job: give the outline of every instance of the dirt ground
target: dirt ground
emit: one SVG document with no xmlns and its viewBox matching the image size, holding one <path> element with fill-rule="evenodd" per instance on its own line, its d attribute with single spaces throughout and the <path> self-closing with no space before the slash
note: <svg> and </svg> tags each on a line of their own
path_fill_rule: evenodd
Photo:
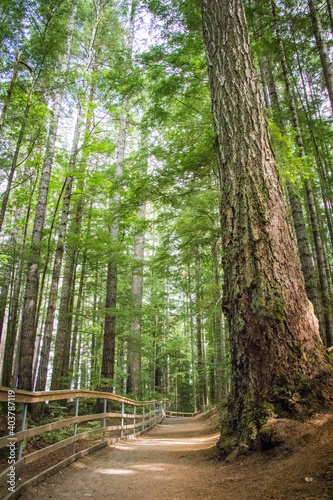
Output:
<svg viewBox="0 0 333 500">
<path fill-rule="evenodd" d="M 217 425 L 218 418 L 215 414 L 209 418 L 201 416 L 188 419 L 167 419 L 148 433 L 136 439 L 119 443 L 82 458 L 35 487 L 31 488 L 21 496 L 21 500 L 82 500 L 87 497 L 96 500 L 210 500 L 250 500 L 254 499 L 269 500 L 315 500 L 333 499 L 333 416 L 323 415 L 305 424 L 287 421 L 272 422 L 279 428 L 279 434 L 285 436 L 285 442 L 275 449 L 246 456 L 232 456 L 222 463 L 218 458 L 215 444 L 219 436 Z"/>
</svg>

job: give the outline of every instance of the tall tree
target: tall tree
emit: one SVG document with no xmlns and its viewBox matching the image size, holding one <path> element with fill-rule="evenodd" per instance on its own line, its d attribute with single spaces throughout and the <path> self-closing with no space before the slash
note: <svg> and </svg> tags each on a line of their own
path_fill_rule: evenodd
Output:
<svg viewBox="0 0 333 500">
<path fill-rule="evenodd" d="M 232 384 L 229 402 L 229 433 L 236 434 L 238 442 L 257 444 L 264 440 L 262 426 L 272 414 L 281 415 L 285 410 L 290 414 L 297 412 L 291 398 L 297 394 L 299 408 L 305 408 L 310 395 L 319 406 L 325 399 L 325 381 L 333 385 L 333 371 L 319 335 L 318 322 L 307 299 L 304 282 L 270 143 L 268 130 L 263 111 L 260 92 L 251 53 L 243 2 L 239 0 L 204 0 L 202 4 L 203 26 L 214 120 L 218 143 L 218 157 L 222 180 L 222 224 L 224 252 L 224 287 L 223 308 L 229 321 L 232 363 Z M 220 447 L 226 446 L 221 438 Z"/>
<path fill-rule="evenodd" d="M 141 323 L 142 309 L 143 287 L 143 270 L 144 248 L 145 237 L 142 229 L 139 234 L 135 236 L 134 251 L 135 266 L 132 277 L 132 285 L 131 289 L 132 295 L 132 301 L 134 313 L 131 322 L 131 330 L 130 337 L 128 341 L 127 360 L 128 368 L 127 391 L 128 393 L 132 393 L 136 396 L 140 396 L 141 382 Z M 140 208 L 138 215 L 138 219 L 141 220 L 145 218 L 146 206 L 144 203 Z"/>
<path fill-rule="evenodd" d="M 115 351 L 116 317 L 115 312 L 117 301 L 117 289 L 118 275 L 117 256 L 115 252 L 108 261 L 106 290 L 104 331 L 103 346 L 103 354 L 101 372 L 102 378 L 107 381 L 102 390 L 113 391 L 113 384 L 115 361 Z M 126 95 L 124 102 L 123 111 L 120 120 L 120 127 L 117 144 L 116 170 L 115 175 L 116 179 L 120 179 L 123 172 L 128 125 L 128 100 Z M 137 0 L 132 0 L 130 14 L 130 24 L 127 43 L 129 51 L 129 60 L 132 61 L 132 54 L 134 39 L 135 10 L 137 5 Z M 113 221 L 111 225 L 110 232 L 111 242 L 117 243 L 119 236 L 119 220 L 117 212 L 115 212 Z M 120 195 L 118 191 L 113 198 L 114 206 L 119 210 Z"/>
<path fill-rule="evenodd" d="M 59 90 L 56 94 L 54 101 L 45 155 L 41 177 L 33 230 L 32 235 L 30 252 L 27 275 L 23 313 L 20 350 L 19 359 L 19 372 L 18 387 L 27 390 L 32 390 L 33 386 L 33 358 L 37 325 L 36 324 L 36 317 L 39 283 L 39 268 L 41 249 L 41 244 L 47 208 L 47 203 L 51 173 L 53 165 L 59 120 L 64 87 L 64 80 L 62 75 L 58 83 Z M 69 63 L 73 26 L 76 14 L 76 3 L 72 12 L 72 16 L 68 26 L 68 36 L 66 46 L 66 52 L 61 65 L 61 75 L 66 71 Z"/>
<path fill-rule="evenodd" d="M 323 70 L 324 79 L 328 92 L 332 110 L 333 112 L 333 75 L 332 64 L 330 59 L 329 52 L 325 39 L 321 21 L 318 8 L 317 0 L 308 0 L 308 5 L 314 33 L 319 54 Z"/>
</svg>

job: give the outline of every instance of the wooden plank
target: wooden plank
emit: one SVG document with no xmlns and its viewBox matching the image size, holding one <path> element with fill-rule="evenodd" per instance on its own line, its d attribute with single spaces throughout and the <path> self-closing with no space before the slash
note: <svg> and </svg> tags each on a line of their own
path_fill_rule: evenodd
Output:
<svg viewBox="0 0 333 500">
<path fill-rule="evenodd" d="M 7 495 L 3 500 L 13 500 L 29 488 L 34 486 L 46 479 L 57 472 L 73 462 L 93 452 L 106 446 L 108 444 L 104 441 L 86 449 L 76 453 L 58 463 L 34 477 L 18 486 L 14 492 Z"/>
</svg>

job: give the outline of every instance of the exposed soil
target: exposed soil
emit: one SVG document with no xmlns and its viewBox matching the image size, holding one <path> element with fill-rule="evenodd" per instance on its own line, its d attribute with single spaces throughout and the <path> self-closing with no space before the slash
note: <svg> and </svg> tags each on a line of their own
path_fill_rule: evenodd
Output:
<svg viewBox="0 0 333 500">
<path fill-rule="evenodd" d="M 200 417 L 176 419 L 169 418 L 148 433 L 136 439 L 119 443 L 82 458 L 35 487 L 31 488 L 21 496 L 21 500 L 81 500 L 89 497 L 98 500 L 194 500 L 198 499 L 245 500 L 259 499 L 265 500 L 333 499 L 333 416 L 321 415 L 306 423 L 283 420 L 271 422 L 285 442 L 273 450 L 245 456 L 231 456 L 224 462 L 219 461 L 215 444 L 218 438 L 217 414 L 209 418 Z"/>
</svg>

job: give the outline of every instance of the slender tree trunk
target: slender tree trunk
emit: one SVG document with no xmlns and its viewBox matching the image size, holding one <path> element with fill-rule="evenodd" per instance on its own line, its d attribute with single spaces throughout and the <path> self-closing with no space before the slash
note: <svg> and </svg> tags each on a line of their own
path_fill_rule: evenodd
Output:
<svg viewBox="0 0 333 500">
<path fill-rule="evenodd" d="M 220 275 L 218 259 L 218 254 L 217 241 L 212 246 L 213 271 L 215 279 L 214 296 L 214 306 L 215 310 L 214 315 L 214 346 L 216 365 L 216 378 L 215 382 L 216 386 L 216 402 L 220 402 L 225 395 L 225 383 L 224 378 L 225 366 L 225 360 L 222 355 L 222 304 L 222 292 L 220 282 Z"/>
<path fill-rule="evenodd" d="M 93 329 L 91 347 L 91 378 L 90 376 L 91 384 L 91 388 L 92 390 L 98 387 L 97 382 L 98 373 L 97 372 L 98 347 L 98 341 L 96 332 L 97 322 L 98 321 L 97 316 L 97 294 L 98 286 L 99 268 L 97 262 L 95 273 L 94 291 L 93 306 Z"/>
<path fill-rule="evenodd" d="M 74 273 L 75 275 L 77 253 L 75 252 L 68 251 L 66 255 L 63 280 L 61 292 L 59 311 L 58 325 L 56 337 L 51 384 L 51 390 L 67 389 L 69 385 L 68 371 L 69 365 L 69 358 L 72 310 L 70 306 L 73 292 L 73 288 L 75 285 Z"/>
<path fill-rule="evenodd" d="M 20 50 L 16 55 L 16 60 L 14 64 L 12 78 L 9 87 L 7 91 L 7 95 L 5 99 L 0 119 L 0 133 L 2 129 L 4 124 L 4 123 L 9 103 L 10 103 L 17 76 L 21 57 L 22 54 Z"/>
<path fill-rule="evenodd" d="M 331 0 L 326 0 L 327 8 L 329 16 L 331 32 L 333 35 L 333 1 Z"/>
<path fill-rule="evenodd" d="M 3 197 L 0 214 L 0 231 L 1 233 L 6 211 L 8 202 L 17 165 L 19 155 L 24 137 L 24 134 L 28 116 L 29 114 L 33 92 L 37 79 L 37 77 L 33 79 L 33 80 L 28 97 L 24 114 L 24 117 L 21 126 L 19 135 L 14 154 L 5 192 Z"/>
<path fill-rule="evenodd" d="M 39 269 L 41 249 L 41 244 L 45 220 L 50 179 L 53 165 L 62 100 L 64 83 L 63 78 L 59 83 L 59 90 L 55 97 L 52 116 L 49 131 L 38 196 L 33 229 L 28 267 L 23 313 L 21 337 L 21 343 L 19 359 L 19 374 L 18 387 L 27 390 L 32 390 L 33 378 L 32 369 L 33 357 L 36 333 L 36 315 L 39 284 Z M 65 72 L 68 66 L 70 55 L 73 25 L 76 15 L 76 5 L 74 5 L 70 22 L 68 26 L 69 34 L 67 40 L 67 52 L 61 65 L 61 73 Z"/>
<path fill-rule="evenodd" d="M 57 244 L 53 267 L 52 280 L 50 289 L 48 306 L 44 332 L 41 356 L 36 385 L 36 391 L 44 391 L 47 379 L 47 372 L 56 309 L 61 269 L 63 259 L 65 239 L 69 214 L 72 190 L 73 182 L 73 175 L 66 177 L 61 219 L 59 228 Z M 82 126 L 83 108 L 79 104 L 77 116 L 69 166 L 69 172 L 73 172 L 75 168 L 78 151 L 80 135 Z"/>
<path fill-rule="evenodd" d="M 327 394 L 327 383 L 333 384 L 333 374 L 319 334 L 318 322 L 309 303 L 285 203 L 279 181 L 264 114 L 249 43 L 243 0 L 203 0 L 203 29 L 208 65 L 214 121 L 218 139 L 218 156 L 222 177 L 222 213 L 224 256 L 224 283 L 223 308 L 229 321 L 232 365 L 232 384 L 229 402 L 229 419 L 223 434 L 236 434 L 236 440 L 254 446 L 270 440 L 260 429 L 274 411 L 277 415 L 294 413 L 306 405 L 310 394 L 314 403 L 322 404 Z M 299 393 L 299 407 L 295 408 L 291 396 Z M 226 452 L 227 444 L 221 436 L 220 447 Z"/>
<path fill-rule="evenodd" d="M 288 195 L 295 232 L 301 265 L 305 281 L 306 290 L 309 300 L 313 303 L 316 315 L 319 320 L 320 329 L 322 326 L 322 318 L 321 303 L 318 296 L 317 280 L 311 254 L 301 200 L 298 194 L 295 186 L 290 183 L 287 186 Z M 285 80 L 286 90 L 288 97 L 294 125 L 298 127 L 296 131 L 299 138 L 301 134 L 298 124 L 296 105 L 293 97 L 289 73 L 284 48 L 277 21 L 275 10 L 275 5 L 273 5 L 273 12 L 276 23 L 276 31 L 277 39 L 280 51 L 281 63 Z M 268 86 L 274 119 L 283 129 L 285 125 L 281 118 L 281 110 L 271 62 L 269 58 L 265 58 L 266 63 L 265 67 L 268 78 Z"/>
<path fill-rule="evenodd" d="M 202 323 L 201 316 L 201 294 L 200 279 L 201 271 L 199 262 L 197 259 L 196 266 L 196 322 L 197 344 L 197 352 L 198 390 L 198 411 L 202 410 L 206 404 L 207 398 L 206 376 L 205 363 L 204 349 L 203 344 Z"/>
<path fill-rule="evenodd" d="M 327 286 L 323 286 L 323 281 L 319 279 L 321 300 L 320 306 L 319 301 L 314 284 L 316 280 L 312 276 L 310 258 L 306 243 L 307 239 L 303 222 L 299 225 L 300 217 L 296 219 L 295 229 L 302 230 L 297 236 L 299 244 L 299 249 L 303 259 L 302 264 L 302 269 L 305 274 L 306 285 L 310 300 L 312 300 L 318 319 L 323 321 L 320 327 L 322 337 L 327 340 L 330 337 L 333 325 L 332 322 L 332 315 L 328 314 L 326 307 L 323 305 L 329 303 L 331 299 L 327 295 Z M 296 142 L 299 149 L 300 156 L 304 158 L 306 156 L 303 141 L 301 128 L 299 123 L 298 114 L 286 58 L 283 43 L 280 32 L 279 24 L 279 20 L 276 13 L 276 8 L 274 0 L 271 0 L 272 11 L 275 22 L 275 27 L 277 39 L 280 51 L 281 61 L 290 111 L 293 127 L 296 133 Z M 326 269 L 322 268 L 323 262 L 323 256 L 318 254 L 321 250 L 322 246 L 318 244 L 318 234 L 315 235 L 316 229 L 311 225 L 315 244 L 316 255 L 319 273 L 324 278 Z M 314 201 L 314 196 L 312 191 L 312 187 L 309 181 L 305 179 L 303 181 L 307 195 L 308 202 L 311 221 L 315 220 L 310 214 L 315 212 L 315 206 L 309 207 Z M 301 207 L 294 209 L 300 214 Z"/>
<path fill-rule="evenodd" d="M 22 209 L 17 207 L 14 220 L 12 221 L 13 225 L 10 236 L 9 243 L 7 249 L 9 261 L 4 270 L 3 281 L 0 294 L 0 340 L 2 336 L 2 332 L 4 328 L 4 322 L 7 303 L 8 295 L 9 289 L 10 291 L 10 286 L 14 279 L 16 269 L 15 268 L 17 264 L 17 225 L 21 217 Z M 4 249 L 1 250 L 4 252 Z"/>
<path fill-rule="evenodd" d="M 4 274 L 4 282 L 1 291 L 0 328 L 1 326 L 1 332 L 4 326 L 4 320 L 7 303 L 8 293 L 11 288 L 11 295 L 9 303 L 8 312 L 7 330 L 6 334 L 4 358 L 3 372 L 2 381 L 3 385 L 8 386 L 11 381 L 11 374 L 14 349 L 16 336 L 16 329 L 13 333 L 9 327 L 13 312 L 12 307 L 15 302 L 16 294 L 19 293 L 17 287 L 17 281 L 21 274 L 22 234 L 20 238 L 18 234 L 17 226 L 22 214 L 22 208 L 17 208 L 9 243 L 10 263 L 6 268 Z"/>
<path fill-rule="evenodd" d="M 297 50 L 296 52 L 298 66 L 301 78 L 303 93 L 305 98 L 306 104 L 306 108 L 305 112 L 307 117 L 308 126 L 312 140 L 315 152 L 315 157 L 316 163 L 320 184 L 324 207 L 327 225 L 332 248 L 333 248 L 333 233 L 332 218 L 330 210 L 328 206 L 329 192 L 328 188 L 326 175 L 324 167 L 322 161 L 320 151 L 318 145 L 317 139 L 314 132 L 313 122 L 313 118 L 311 113 L 311 109 L 309 101 L 308 93 L 305 82 L 302 64 Z M 294 43 L 297 48 L 296 42 L 294 38 Z"/>
<path fill-rule="evenodd" d="M 113 392 L 113 385 L 115 358 L 116 319 L 115 312 L 117 300 L 117 286 L 118 274 L 117 257 L 114 255 L 108 263 L 106 293 L 105 310 L 106 308 L 104 327 L 103 352 L 101 373 L 102 379 L 108 380 L 101 388 L 108 392 Z M 121 116 L 120 125 L 120 129 L 117 146 L 116 179 L 122 175 L 127 133 L 127 112 Z M 110 230 L 111 241 L 117 242 L 119 233 L 119 222 L 116 214 Z M 117 206 L 120 200 L 120 195 L 117 193 L 114 198 L 115 205 Z"/>
<path fill-rule="evenodd" d="M 264 58 L 264 71 L 266 78 L 269 96 L 274 122 L 281 125 L 282 129 L 285 126 L 281 117 L 281 110 L 278 92 L 277 86 L 271 59 L 267 55 Z"/>
<path fill-rule="evenodd" d="M 141 386 L 141 325 L 143 282 L 143 271 L 144 245 L 145 237 L 144 233 L 141 233 L 135 237 L 134 252 L 134 258 L 136 262 L 132 278 L 132 305 L 134 310 L 134 314 L 131 323 L 131 337 L 128 346 L 127 354 L 128 366 L 127 393 L 133 393 L 137 398 L 140 394 Z M 145 218 L 146 209 L 146 205 L 142 205 L 138 215 L 138 219 L 141 220 Z"/>
<path fill-rule="evenodd" d="M 311 254 L 310 246 L 308 240 L 303 210 L 300 198 L 296 191 L 295 186 L 288 184 L 288 195 L 293 221 L 301 264 L 302 271 L 304 276 L 307 295 L 314 307 L 315 313 L 320 323 L 319 322 L 320 329 L 322 325 L 322 305 L 319 299 L 318 294 L 317 280 Z"/>
<path fill-rule="evenodd" d="M 333 334 L 332 299 L 329 288 L 328 279 L 326 271 L 326 265 L 322 240 L 320 233 L 319 223 L 316 211 L 316 205 L 313 191 L 308 180 L 306 183 L 306 193 L 308 201 L 309 212 L 316 254 L 318 265 L 319 278 L 322 296 L 322 304 L 323 308 L 322 310 L 325 326 L 326 344 L 329 348 L 333 343 Z"/>
<path fill-rule="evenodd" d="M 102 381 L 105 380 L 102 390 L 112 392 L 113 388 L 115 357 L 116 316 L 115 315 L 117 296 L 117 282 L 118 276 L 117 257 L 113 256 L 108 263 L 106 291 L 104 332 L 102 366 L 101 371 Z M 120 119 L 120 128 L 117 145 L 116 174 L 116 179 L 121 177 L 123 170 L 123 164 L 125 156 L 125 152 L 127 133 L 127 115 L 127 98 L 124 105 L 124 112 Z M 132 3 L 128 44 L 131 54 L 133 49 L 134 33 L 135 9 L 137 1 L 133 0 Z M 116 212 L 110 232 L 112 242 L 117 242 L 119 233 L 119 223 Z M 117 192 L 114 198 L 114 202 L 116 209 L 120 201 L 120 196 Z"/>
<path fill-rule="evenodd" d="M 328 92 L 332 110 L 333 112 L 333 74 L 332 67 L 328 50 L 323 31 L 318 9 L 317 0 L 308 0 L 308 5 L 314 33 L 316 41 L 317 47 L 320 57 L 321 63 L 323 70 L 324 78 Z"/>
<path fill-rule="evenodd" d="M 16 265 L 16 272 L 14 281 L 12 287 L 13 290 L 9 306 L 9 310 L 6 337 L 5 351 L 4 356 L 3 385 L 11 387 L 16 387 L 17 381 L 18 363 L 17 346 L 19 347 L 20 342 L 18 325 L 20 316 L 22 296 L 23 272 L 23 266 L 25 265 L 25 261 L 23 257 L 23 250 L 25 246 L 27 238 L 27 234 L 31 211 L 31 206 L 38 180 L 38 175 L 36 175 L 30 194 L 29 201 L 26 213 L 25 222 L 21 247 L 19 251 L 19 256 Z"/>
<path fill-rule="evenodd" d="M 83 299 L 84 284 L 86 276 L 86 272 L 87 254 L 85 249 L 83 256 L 81 268 L 81 272 L 77 299 L 74 324 L 72 344 L 71 352 L 70 356 L 69 373 L 71 380 L 73 376 L 74 362 L 76 356 L 77 346 L 78 329 L 79 327 L 81 310 Z M 89 211 L 88 222 L 86 236 L 86 242 L 89 238 L 90 234 L 91 221 L 92 211 L 92 204 L 91 202 Z"/>
</svg>

